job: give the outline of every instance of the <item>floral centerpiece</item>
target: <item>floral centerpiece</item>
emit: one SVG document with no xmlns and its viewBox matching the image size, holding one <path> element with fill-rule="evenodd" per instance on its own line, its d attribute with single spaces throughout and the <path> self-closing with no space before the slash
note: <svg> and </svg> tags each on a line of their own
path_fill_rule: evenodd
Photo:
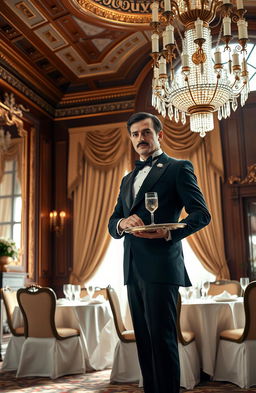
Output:
<svg viewBox="0 0 256 393">
<path fill-rule="evenodd" d="M 18 255 L 18 250 L 14 241 L 10 239 L 0 238 L 0 271 L 7 271 L 7 267 L 6 269 L 7 264 L 11 262 L 14 258 L 14 260 L 17 259 Z"/>
</svg>

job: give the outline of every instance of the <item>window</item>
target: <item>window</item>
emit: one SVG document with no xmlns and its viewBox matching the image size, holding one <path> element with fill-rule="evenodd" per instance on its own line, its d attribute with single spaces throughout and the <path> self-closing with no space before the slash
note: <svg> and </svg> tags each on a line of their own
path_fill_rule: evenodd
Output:
<svg viewBox="0 0 256 393">
<path fill-rule="evenodd" d="M 15 241 L 17 248 L 20 248 L 21 230 L 21 216 L 22 206 L 21 189 L 20 182 L 17 176 L 17 160 L 11 161 L 5 161 L 4 175 L 0 184 L 0 235 L 1 237 L 13 239 Z"/>
</svg>

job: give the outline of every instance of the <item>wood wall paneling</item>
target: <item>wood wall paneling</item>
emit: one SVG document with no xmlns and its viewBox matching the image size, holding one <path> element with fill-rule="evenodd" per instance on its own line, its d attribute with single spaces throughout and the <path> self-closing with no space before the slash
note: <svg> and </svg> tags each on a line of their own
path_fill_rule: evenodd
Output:
<svg viewBox="0 0 256 393">
<path fill-rule="evenodd" d="M 39 202 L 40 222 L 39 227 L 40 239 L 38 261 L 38 283 L 43 286 L 48 286 L 52 277 L 53 269 L 52 236 L 50 226 L 49 214 L 51 209 L 52 203 L 53 188 L 52 187 L 53 180 L 52 167 L 52 142 L 41 135 L 40 138 L 40 189 Z"/>
</svg>

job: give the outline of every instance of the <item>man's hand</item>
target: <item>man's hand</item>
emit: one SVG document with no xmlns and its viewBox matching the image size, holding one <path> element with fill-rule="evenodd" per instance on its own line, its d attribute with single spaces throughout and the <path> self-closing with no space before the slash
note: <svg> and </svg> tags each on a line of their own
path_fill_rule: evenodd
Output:
<svg viewBox="0 0 256 393">
<path fill-rule="evenodd" d="M 137 231 L 132 233 L 134 236 L 142 238 L 154 239 L 161 238 L 168 239 L 169 233 L 170 232 L 166 229 L 158 229 L 153 232 L 149 232 L 145 231 L 137 232 Z"/>
<path fill-rule="evenodd" d="M 118 228 L 120 232 L 123 231 L 128 228 L 138 226 L 143 226 L 144 224 L 140 217 L 139 217 L 135 214 L 134 214 L 130 216 L 121 220 L 119 224 L 119 228 Z"/>
</svg>

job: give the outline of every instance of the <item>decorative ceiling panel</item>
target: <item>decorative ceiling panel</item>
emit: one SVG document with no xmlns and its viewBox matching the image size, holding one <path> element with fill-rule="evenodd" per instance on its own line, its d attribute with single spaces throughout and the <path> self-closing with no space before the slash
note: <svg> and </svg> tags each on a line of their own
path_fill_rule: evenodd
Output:
<svg viewBox="0 0 256 393">
<path fill-rule="evenodd" d="M 46 19 L 38 9 L 28 0 L 22 0 L 24 1 L 16 0 L 4 0 L 4 1 L 20 19 L 30 27 L 34 27 L 39 25 L 46 21 Z"/>
<path fill-rule="evenodd" d="M 52 50 L 54 51 L 61 48 L 65 46 L 67 46 L 68 43 L 62 35 L 58 33 L 58 32 L 55 27 L 50 24 L 48 24 L 34 30 L 34 32 L 42 41 L 44 43 Z"/>
</svg>

